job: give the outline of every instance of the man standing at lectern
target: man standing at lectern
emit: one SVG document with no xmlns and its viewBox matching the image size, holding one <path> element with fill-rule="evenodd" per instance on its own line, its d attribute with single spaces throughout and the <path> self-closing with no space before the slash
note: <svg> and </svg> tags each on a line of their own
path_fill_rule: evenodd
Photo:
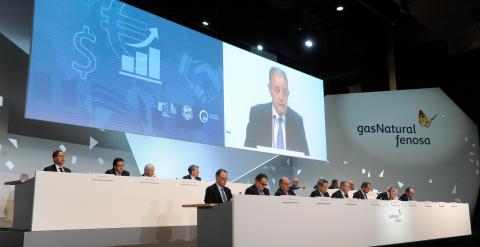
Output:
<svg viewBox="0 0 480 247">
<path fill-rule="evenodd" d="M 349 198 L 348 193 L 350 190 L 350 185 L 348 181 L 342 181 L 340 184 L 340 189 L 332 194 L 331 198 L 338 198 L 342 199 L 345 198 Z"/>
<path fill-rule="evenodd" d="M 303 153 L 308 156 L 309 150 L 304 130 L 303 119 L 297 112 L 287 106 L 289 94 L 288 85 L 288 80 L 285 72 L 278 67 L 272 67 L 269 72 L 269 79 L 268 88 L 272 101 L 269 103 L 254 105 L 250 110 L 249 120 L 246 131 L 245 147 L 257 148 L 257 146 L 271 147 L 279 149 L 289 150 Z"/>
<path fill-rule="evenodd" d="M 58 172 L 64 172 L 71 173 L 71 171 L 69 168 L 65 167 L 64 168 L 65 158 L 64 152 L 60 150 L 57 150 L 53 152 L 52 156 L 54 164 L 50 166 L 45 167 L 44 170 L 45 171 Z"/>
<path fill-rule="evenodd" d="M 216 183 L 206 188 L 204 202 L 207 203 L 224 203 L 230 201 L 232 197 L 232 194 L 229 188 L 225 186 L 228 180 L 228 173 L 227 171 L 223 169 L 219 169 L 216 173 Z"/>
</svg>

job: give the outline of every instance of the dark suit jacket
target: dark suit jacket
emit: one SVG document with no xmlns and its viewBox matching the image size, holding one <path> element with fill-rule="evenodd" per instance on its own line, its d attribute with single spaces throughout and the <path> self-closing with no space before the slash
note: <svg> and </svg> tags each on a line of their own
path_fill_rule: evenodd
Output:
<svg viewBox="0 0 480 247">
<path fill-rule="evenodd" d="M 275 196 L 290 195 L 296 195 L 293 190 L 289 189 L 288 194 L 286 194 L 283 190 L 282 191 L 279 187 L 275 193 Z"/>
<path fill-rule="evenodd" d="M 331 197 L 332 198 L 339 198 L 343 199 L 344 197 L 343 198 L 343 193 L 339 188 L 339 190 L 333 193 Z M 348 197 L 348 192 L 347 195 Z"/>
<path fill-rule="evenodd" d="M 189 175 L 187 175 L 182 178 L 184 179 L 190 179 L 191 181 L 192 177 Z M 198 181 L 201 181 L 201 178 L 200 177 L 196 177 L 197 182 Z"/>
<path fill-rule="evenodd" d="M 364 196 L 364 195 L 361 190 L 356 191 L 353 195 L 353 198 L 365 200 L 367 199 L 367 195 Z"/>
<path fill-rule="evenodd" d="M 312 191 L 310 197 L 321 197 L 320 190 L 319 192 L 317 188 L 316 190 Z M 323 193 L 323 197 L 330 197 L 329 193 L 328 192 L 324 192 L 326 193 Z"/>
<path fill-rule="evenodd" d="M 215 182 L 214 184 L 206 188 L 204 202 L 207 203 L 223 203 L 221 195 L 216 183 Z M 228 201 L 230 201 L 232 197 L 232 195 L 231 191 L 228 187 L 224 187 L 224 190 Z"/>
<path fill-rule="evenodd" d="M 401 201 L 409 201 L 412 199 L 410 198 L 405 194 L 404 194 L 400 196 L 399 199 Z"/>
<path fill-rule="evenodd" d="M 114 168 L 108 170 L 104 173 L 107 174 L 111 174 L 116 175 L 115 170 Z M 125 170 L 123 170 L 121 174 L 121 176 L 130 176 L 129 172 Z"/>
<path fill-rule="evenodd" d="M 245 190 L 245 194 L 248 195 L 260 195 L 260 194 L 256 186 L 255 185 L 254 183 L 253 185 L 249 187 Z M 266 188 L 265 189 L 264 187 L 263 192 L 265 195 L 270 195 L 269 190 Z"/>
<path fill-rule="evenodd" d="M 383 192 L 379 194 L 378 195 L 376 199 L 385 200 L 389 200 L 388 192 Z"/>
<path fill-rule="evenodd" d="M 57 170 L 55 164 L 45 167 L 43 171 L 57 172 Z M 64 172 L 71 173 L 71 170 L 68 168 L 64 166 L 63 165 Z"/>
<path fill-rule="evenodd" d="M 272 103 L 267 103 L 265 104 L 260 104 L 253 106 L 250 110 L 249 122 L 247 126 L 244 146 L 255 148 L 258 146 L 272 147 L 272 124 L 273 122 Z M 309 150 L 307 142 L 302 118 L 299 114 L 289 107 L 288 107 L 285 115 L 286 147 L 287 150 L 295 151 L 304 153 L 305 155 L 309 155 Z"/>
</svg>

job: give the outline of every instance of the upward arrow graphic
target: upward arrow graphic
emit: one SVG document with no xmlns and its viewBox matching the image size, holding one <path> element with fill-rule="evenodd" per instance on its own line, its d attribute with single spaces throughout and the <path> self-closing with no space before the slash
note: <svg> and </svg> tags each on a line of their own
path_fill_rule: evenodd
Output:
<svg viewBox="0 0 480 247">
<path fill-rule="evenodd" d="M 128 43 L 127 44 L 127 45 L 138 48 L 145 47 L 149 45 L 154 39 L 158 39 L 158 29 L 156 28 L 149 28 L 150 33 L 148 37 L 143 41 L 139 43 L 134 44 Z"/>
</svg>

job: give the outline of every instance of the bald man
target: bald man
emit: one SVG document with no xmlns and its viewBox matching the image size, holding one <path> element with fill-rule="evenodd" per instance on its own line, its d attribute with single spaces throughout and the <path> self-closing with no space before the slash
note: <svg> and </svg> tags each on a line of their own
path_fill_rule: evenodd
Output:
<svg viewBox="0 0 480 247">
<path fill-rule="evenodd" d="M 289 150 L 303 153 L 305 155 L 309 156 L 309 151 L 304 128 L 302 116 L 288 106 L 289 89 L 288 88 L 288 80 L 285 72 L 281 69 L 276 67 L 272 67 L 269 72 L 269 77 L 268 90 L 271 97 L 272 101 L 268 103 L 255 105 L 250 110 L 249 120 L 246 131 L 245 147 L 257 148 L 257 146 L 270 147 L 278 149 Z"/>
<path fill-rule="evenodd" d="M 295 196 L 296 195 L 292 189 L 290 187 L 290 181 L 288 177 L 283 177 L 279 179 L 279 187 L 276 192 L 275 195 L 276 196 L 289 195 Z"/>
<path fill-rule="evenodd" d="M 155 172 L 155 168 L 153 164 L 147 164 L 144 168 L 144 174 L 143 172 L 142 176 L 151 177 L 156 177 Z"/>
</svg>

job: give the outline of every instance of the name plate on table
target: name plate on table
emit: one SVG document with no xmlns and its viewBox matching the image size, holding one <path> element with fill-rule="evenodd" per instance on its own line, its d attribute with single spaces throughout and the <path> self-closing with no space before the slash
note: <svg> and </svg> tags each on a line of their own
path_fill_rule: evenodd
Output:
<svg viewBox="0 0 480 247">
<path fill-rule="evenodd" d="M 350 198 L 346 199 L 346 201 L 345 205 L 358 205 L 358 199 L 357 199 Z"/>
<path fill-rule="evenodd" d="M 331 203 L 331 198 L 327 197 L 316 197 L 317 202 L 316 203 L 316 204 L 325 205 L 330 205 Z"/>
<path fill-rule="evenodd" d="M 185 186 L 198 186 L 198 182 L 195 180 L 187 179 L 183 179 L 180 181 L 180 185 Z"/>
<path fill-rule="evenodd" d="M 443 208 L 447 206 L 445 202 L 438 202 L 438 207 L 439 207 Z"/>
<path fill-rule="evenodd" d="M 142 177 L 144 176 L 140 177 L 140 183 L 155 184 L 159 184 L 159 179 L 156 177 Z"/>
<path fill-rule="evenodd" d="M 284 199 L 281 202 L 281 203 L 286 204 L 296 204 L 300 203 L 297 199 L 297 197 L 295 196 L 289 196 L 285 195 L 280 197 L 282 198 L 280 199 Z"/>
<path fill-rule="evenodd" d="M 106 174 L 92 173 L 90 179 L 96 181 L 115 181 L 115 176 L 110 174 Z"/>
<path fill-rule="evenodd" d="M 450 207 L 458 207 L 458 203 L 456 202 L 450 202 L 449 205 L 450 203 Z"/>
<path fill-rule="evenodd" d="M 423 202 L 424 207 L 433 207 L 433 205 L 431 201 L 427 201 Z"/>
<path fill-rule="evenodd" d="M 417 207 L 418 206 L 418 202 L 416 201 L 410 201 L 409 200 L 408 205 L 412 207 Z"/>
<path fill-rule="evenodd" d="M 380 206 L 380 204 L 379 200 L 373 200 L 368 204 L 371 206 Z"/>
<path fill-rule="evenodd" d="M 391 206 L 400 206 L 400 204 L 398 200 L 391 200 L 390 203 Z"/>
</svg>

